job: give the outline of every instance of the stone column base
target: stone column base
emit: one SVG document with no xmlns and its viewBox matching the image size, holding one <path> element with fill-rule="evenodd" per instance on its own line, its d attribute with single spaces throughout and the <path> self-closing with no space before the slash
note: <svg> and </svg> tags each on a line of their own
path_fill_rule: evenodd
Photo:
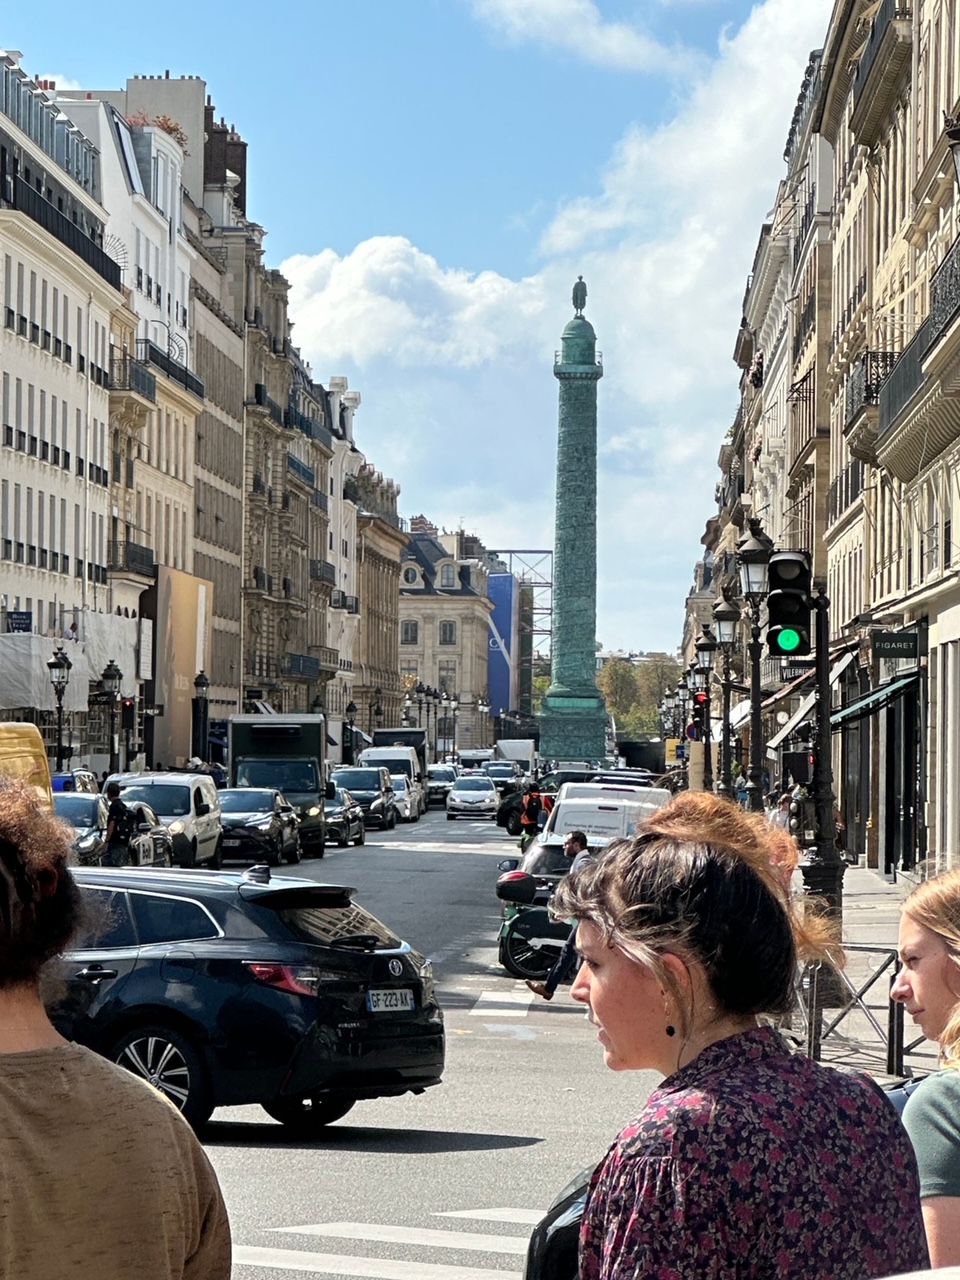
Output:
<svg viewBox="0 0 960 1280">
<path fill-rule="evenodd" d="M 540 735 L 539 754 L 542 759 L 573 761 L 602 761 L 606 753 L 606 711 L 602 698 L 596 695 L 579 696 L 548 692 L 543 701 L 540 713 Z"/>
</svg>

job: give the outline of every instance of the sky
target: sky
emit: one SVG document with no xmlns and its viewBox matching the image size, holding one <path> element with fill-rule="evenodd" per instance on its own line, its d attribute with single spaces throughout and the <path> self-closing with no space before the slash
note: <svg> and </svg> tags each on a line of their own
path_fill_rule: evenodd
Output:
<svg viewBox="0 0 960 1280">
<path fill-rule="evenodd" d="M 732 359 L 745 286 L 762 224 L 784 172 L 782 153 L 809 52 L 822 44 L 833 0 L 275 0 L 268 6 L 237 0 L 227 8 L 169 0 L 149 22 L 94 0 L 61 8 L 53 25 L 43 6 L 17 6 L 0 21 L 0 45 L 21 50 L 26 71 L 64 87 L 114 88 L 136 74 L 200 75 L 218 111 L 249 142 L 247 214 L 267 229 L 266 260 L 289 278 L 293 336 L 319 381 L 344 374 L 363 399 L 355 421 L 356 441 L 371 462 L 401 485 L 400 513 L 475 533 L 492 549 L 540 549 L 553 545 L 558 388 L 551 370 L 577 276 L 583 274 L 605 373 L 599 385 L 597 638 L 604 648 L 644 652 L 676 649 L 705 523 L 715 511 L 716 460 L 738 404 L 738 371 Z"/>
</svg>

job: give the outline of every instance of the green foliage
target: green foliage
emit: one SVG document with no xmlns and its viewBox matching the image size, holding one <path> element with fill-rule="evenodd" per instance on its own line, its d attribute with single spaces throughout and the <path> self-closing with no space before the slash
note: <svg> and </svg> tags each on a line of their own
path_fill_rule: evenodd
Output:
<svg viewBox="0 0 960 1280">
<path fill-rule="evenodd" d="M 619 733 L 627 738 L 660 733 L 659 708 L 665 691 L 675 687 L 680 675 L 680 666 L 674 657 L 665 653 L 650 653 L 633 662 L 614 658 L 604 664 L 597 677 L 597 685 L 604 697 L 608 709 L 614 716 Z"/>
</svg>

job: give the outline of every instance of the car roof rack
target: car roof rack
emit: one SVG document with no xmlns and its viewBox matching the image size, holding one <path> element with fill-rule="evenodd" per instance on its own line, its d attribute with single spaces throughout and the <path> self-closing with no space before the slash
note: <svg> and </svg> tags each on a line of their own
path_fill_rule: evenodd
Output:
<svg viewBox="0 0 960 1280">
<path fill-rule="evenodd" d="M 271 878 L 271 869 L 268 863 L 260 863 L 250 867 L 242 873 L 242 880 L 255 883 L 265 884 L 270 882 Z"/>
</svg>

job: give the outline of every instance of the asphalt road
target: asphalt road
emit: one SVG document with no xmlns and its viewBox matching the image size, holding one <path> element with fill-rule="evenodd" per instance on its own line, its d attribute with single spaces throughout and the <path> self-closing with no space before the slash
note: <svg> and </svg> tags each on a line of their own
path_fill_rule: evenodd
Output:
<svg viewBox="0 0 960 1280">
<path fill-rule="evenodd" d="M 445 1082 L 422 1095 L 362 1102 L 315 1142 L 291 1138 L 258 1107 L 219 1109 L 203 1139 L 222 1183 L 235 1235 L 235 1280 L 281 1280 L 295 1274 L 326 1278 L 368 1277 L 372 1280 L 507 1280 L 520 1276 L 530 1227 L 574 1174 L 595 1163 L 656 1082 L 648 1073 L 613 1074 L 605 1069 L 595 1034 L 564 990 L 550 1005 L 542 1002 L 498 965 L 496 943 L 500 908 L 493 891 L 498 859 L 516 853 L 516 843 L 492 823 L 468 820 L 449 822 L 437 809 L 417 823 L 370 834 L 365 847 L 331 851 L 323 861 L 304 862 L 297 873 L 356 886 L 358 899 L 433 961 L 448 1032 Z"/>
</svg>

